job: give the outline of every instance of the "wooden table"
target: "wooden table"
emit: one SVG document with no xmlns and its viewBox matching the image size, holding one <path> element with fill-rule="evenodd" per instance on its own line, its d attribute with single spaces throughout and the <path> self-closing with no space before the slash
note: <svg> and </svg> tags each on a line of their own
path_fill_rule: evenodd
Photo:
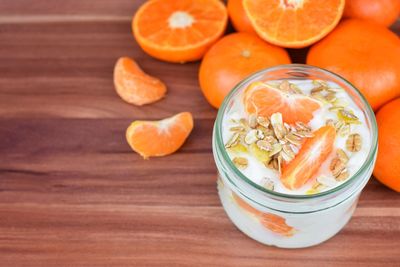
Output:
<svg viewBox="0 0 400 267">
<path fill-rule="evenodd" d="M 353 219 L 337 236 L 317 247 L 297 250 L 286 250 L 264 246 L 246 237 L 233 226 L 222 209 L 216 191 L 216 171 L 211 151 L 211 133 L 216 111 L 202 98 L 197 79 L 198 62 L 183 65 L 160 62 L 149 57 L 140 50 L 131 35 L 130 20 L 141 1 L 80 0 L 47 1 L 43 0 L 1 0 L 0 5 L 0 266 L 281 266 L 400 266 L 400 196 L 372 179 L 364 191 Z M 191 111 L 195 118 L 195 129 L 180 152 L 168 157 L 143 160 L 131 151 L 124 138 L 125 129 L 134 119 L 156 119 L 168 116 L 181 111 Z M 169 89 L 166 99 L 155 104 L 139 108 L 124 103 L 115 93 L 112 81 L 113 66 L 117 58 L 126 55 L 137 59 L 145 70 L 165 81 Z M 304 60 L 304 51 L 290 52 L 297 61 Z"/>
</svg>

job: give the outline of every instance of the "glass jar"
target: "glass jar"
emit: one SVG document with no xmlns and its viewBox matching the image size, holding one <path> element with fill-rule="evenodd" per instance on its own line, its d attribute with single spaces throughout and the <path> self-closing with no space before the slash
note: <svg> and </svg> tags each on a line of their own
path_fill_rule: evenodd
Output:
<svg viewBox="0 0 400 267">
<path fill-rule="evenodd" d="M 218 183 L 218 191 L 221 202 L 228 216 L 237 227 L 248 236 L 264 244 L 287 248 L 301 248 L 316 245 L 332 237 L 344 227 L 351 217 L 356 207 L 359 195 L 371 176 L 377 153 L 377 127 L 374 113 L 366 100 L 358 90 L 346 80 L 331 72 L 312 66 L 296 64 L 278 66 L 260 71 L 247 78 L 236 86 L 225 99 L 219 110 L 213 133 L 213 153 L 219 174 Z M 295 195 L 285 194 L 269 190 L 253 182 L 239 171 L 232 162 L 224 146 L 222 135 L 222 120 L 232 106 L 233 100 L 251 83 L 255 81 L 282 80 L 281 79 L 301 80 L 316 79 L 331 81 L 345 89 L 364 114 L 371 133 L 371 146 L 366 160 L 355 174 L 343 183 L 329 190 L 311 195 Z"/>
</svg>

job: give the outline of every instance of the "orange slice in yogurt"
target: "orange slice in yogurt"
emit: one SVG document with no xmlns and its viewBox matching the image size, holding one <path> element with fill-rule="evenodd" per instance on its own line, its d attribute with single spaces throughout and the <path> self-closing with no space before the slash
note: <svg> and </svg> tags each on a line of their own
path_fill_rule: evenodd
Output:
<svg viewBox="0 0 400 267">
<path fill-rule="evenodd" d="M 295 229 L 286 223 L 286 219 L 282 217 L 275 214 L 269 213 L 264 213 L 256 209 L 250 205 L 241 198 L 236 194 L 232 192 L 233 198 L 239 207 L 257 217 L 260 221 L 263 226 L 269 230 L 275 233 L 285 236 L 291 236 L 295 233 Z"/>
<path fill-rule="evenodd" d="M 308 123 L 313 117 L 313 113 L 317 110 L 321 108 L 322 104 L 321 102 L 308 96 L 298 93 L 281 90 L 263 82 L 254 82 L 244 91 L 244 102 L 245 110 L 249 113 L 254 113 L 260 116 L 269 117 L 274 113 L 279 112 L 281 113 L 285 122 L 291 124 L 298 122 Z"/>
<path fill-rule="evenodd" d="M 333 150 L 336 134 L 336 129 L 332 126 L 323 126 L 313 133 L 314 135 L 312 138 L 306 139 L 296 157 L 286 165 L 283 166 L 282 170 L 282 174 L 280 178 L 284 186 L 291 190 L 300 188 L 302 186 L 308 181 L 313 178 L 318 171 L 321 165 L 328 157 Z"/>
</svg>

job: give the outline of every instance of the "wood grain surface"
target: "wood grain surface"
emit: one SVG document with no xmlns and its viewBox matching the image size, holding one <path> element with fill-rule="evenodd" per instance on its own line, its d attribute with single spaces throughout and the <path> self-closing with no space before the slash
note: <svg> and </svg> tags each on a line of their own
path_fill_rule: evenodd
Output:
<svg viewBox="0 0 400 267">
<path fill-rule="evenodd" d="M 61 1 L 29 0 L 0 0 L 0 266 L 342 266 L 400 266 L 400 196 L 372 179 L 362 194 L 359 205 L 352 220 L 337 236 L 317 247 L 294 250 L 287 250 L 264 246 L 246 237 L 233 226 L 222 209 L 216 191 L 216 171 L 211 151 L 211 133 L 216 111 L 210 107 L 201 95 L 197 79 L 198 62 L 182 65 L 164 63 L 151 58 L 141 51 L 131 35 L 130 18 L 142 1 L 124 0 L 65 0 Z M 181 111 L 191 111 L 195 118 L 195 129 L 187 142 L 179 152 L 169 157 L 144 160 L 131 151 L 124 138 L 125 129 L 134 119 L 156 119 L 171 115 Z M 166 99 L 155 104 L 139 108 L 124 103 L 114 92 L 112 81 L 112 68 L 119 56 L 130 56 L 136 58 L 145 70 L 165 81 L 169 90 Z M 292 51 L 292 58 L 299 63 L 304 60 L 305 50 Z M 399 23 L 392 28 L 400 33 Z"/>
</svg>

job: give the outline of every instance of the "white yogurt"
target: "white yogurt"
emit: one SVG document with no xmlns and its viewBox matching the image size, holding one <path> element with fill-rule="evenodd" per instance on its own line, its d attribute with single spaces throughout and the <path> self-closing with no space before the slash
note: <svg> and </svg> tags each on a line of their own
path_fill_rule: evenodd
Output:
<svg viewBox="0 0 400 267">
<path fill-rule="evenodd" d="M 317 177 L 325 176 L 333 184 L 320 188 L 318 192 L 328 190 L 341 184 L 345 181 L 336 181 L 329 169 L 330 162 L 337 155 L 333 152 L 321 166 L 317 175 L 300 188 L 295 190 L 291 190 L 285 187 L 280 180 L 279 173 L 275 170 L 268 168 L 249 152 L 233 152 L 227 149 L 229 155 L 232 160 L 235 157 L 244 157 L 248 159 L 248 166 L 244 169 L 240 170 L 244 175 L 254 182 L 262 186 L 266 176 L 274 182 L 274 191 L 287 194 L 302 195 L 311 189 L 316 182 Z M 336 89 L 336 97 L 347 104 L 346 109 L 352 111 L 359 119 L 360 124 L 351 124 L 349 134 L 353 134 L 357 133 L 361 136 L 362 142 L 361 150 L 357 152 L 351 152 L 346 149 L 346 142 L 348 134 L 342 136 L 338 134 L 334 145 L 336 149 L 343 149 L 349 158 L 347 165 L 347 169 L 350 177 L 358 171 L 366 159 L 370 148 L 370 132 L 365 115 L 344 89 L 341 88 L 336 84 L 329 81 L 328 86 L 333 89 Z M 230 128 L 238 124 L 233 121 L 237 121 L 241 118 L 248 118 L 249 114 L 244 110 L 242 99 L 244 98 L 240 95 L 233 100 L 233 105 L 223 119 L 222 128 L 223 141 L 226 144 L 233 134 Z M 309 122 L 308 126 L 314 131 L 325 125 L 328 119 L 339 120 L 338 116 L 336 111 L 330 111 L 331 104 L 325 104 L 313 114 L 313 119 Z M 311 89 L 315 87 L 312 80 L 289 80 L 289 82 L 294 84 L 306 95 L 310 95 Z M 269 84 L 276 85 L 283 81 L 277 80 L 275 81 L 268 81 Z"/>
</svg>

